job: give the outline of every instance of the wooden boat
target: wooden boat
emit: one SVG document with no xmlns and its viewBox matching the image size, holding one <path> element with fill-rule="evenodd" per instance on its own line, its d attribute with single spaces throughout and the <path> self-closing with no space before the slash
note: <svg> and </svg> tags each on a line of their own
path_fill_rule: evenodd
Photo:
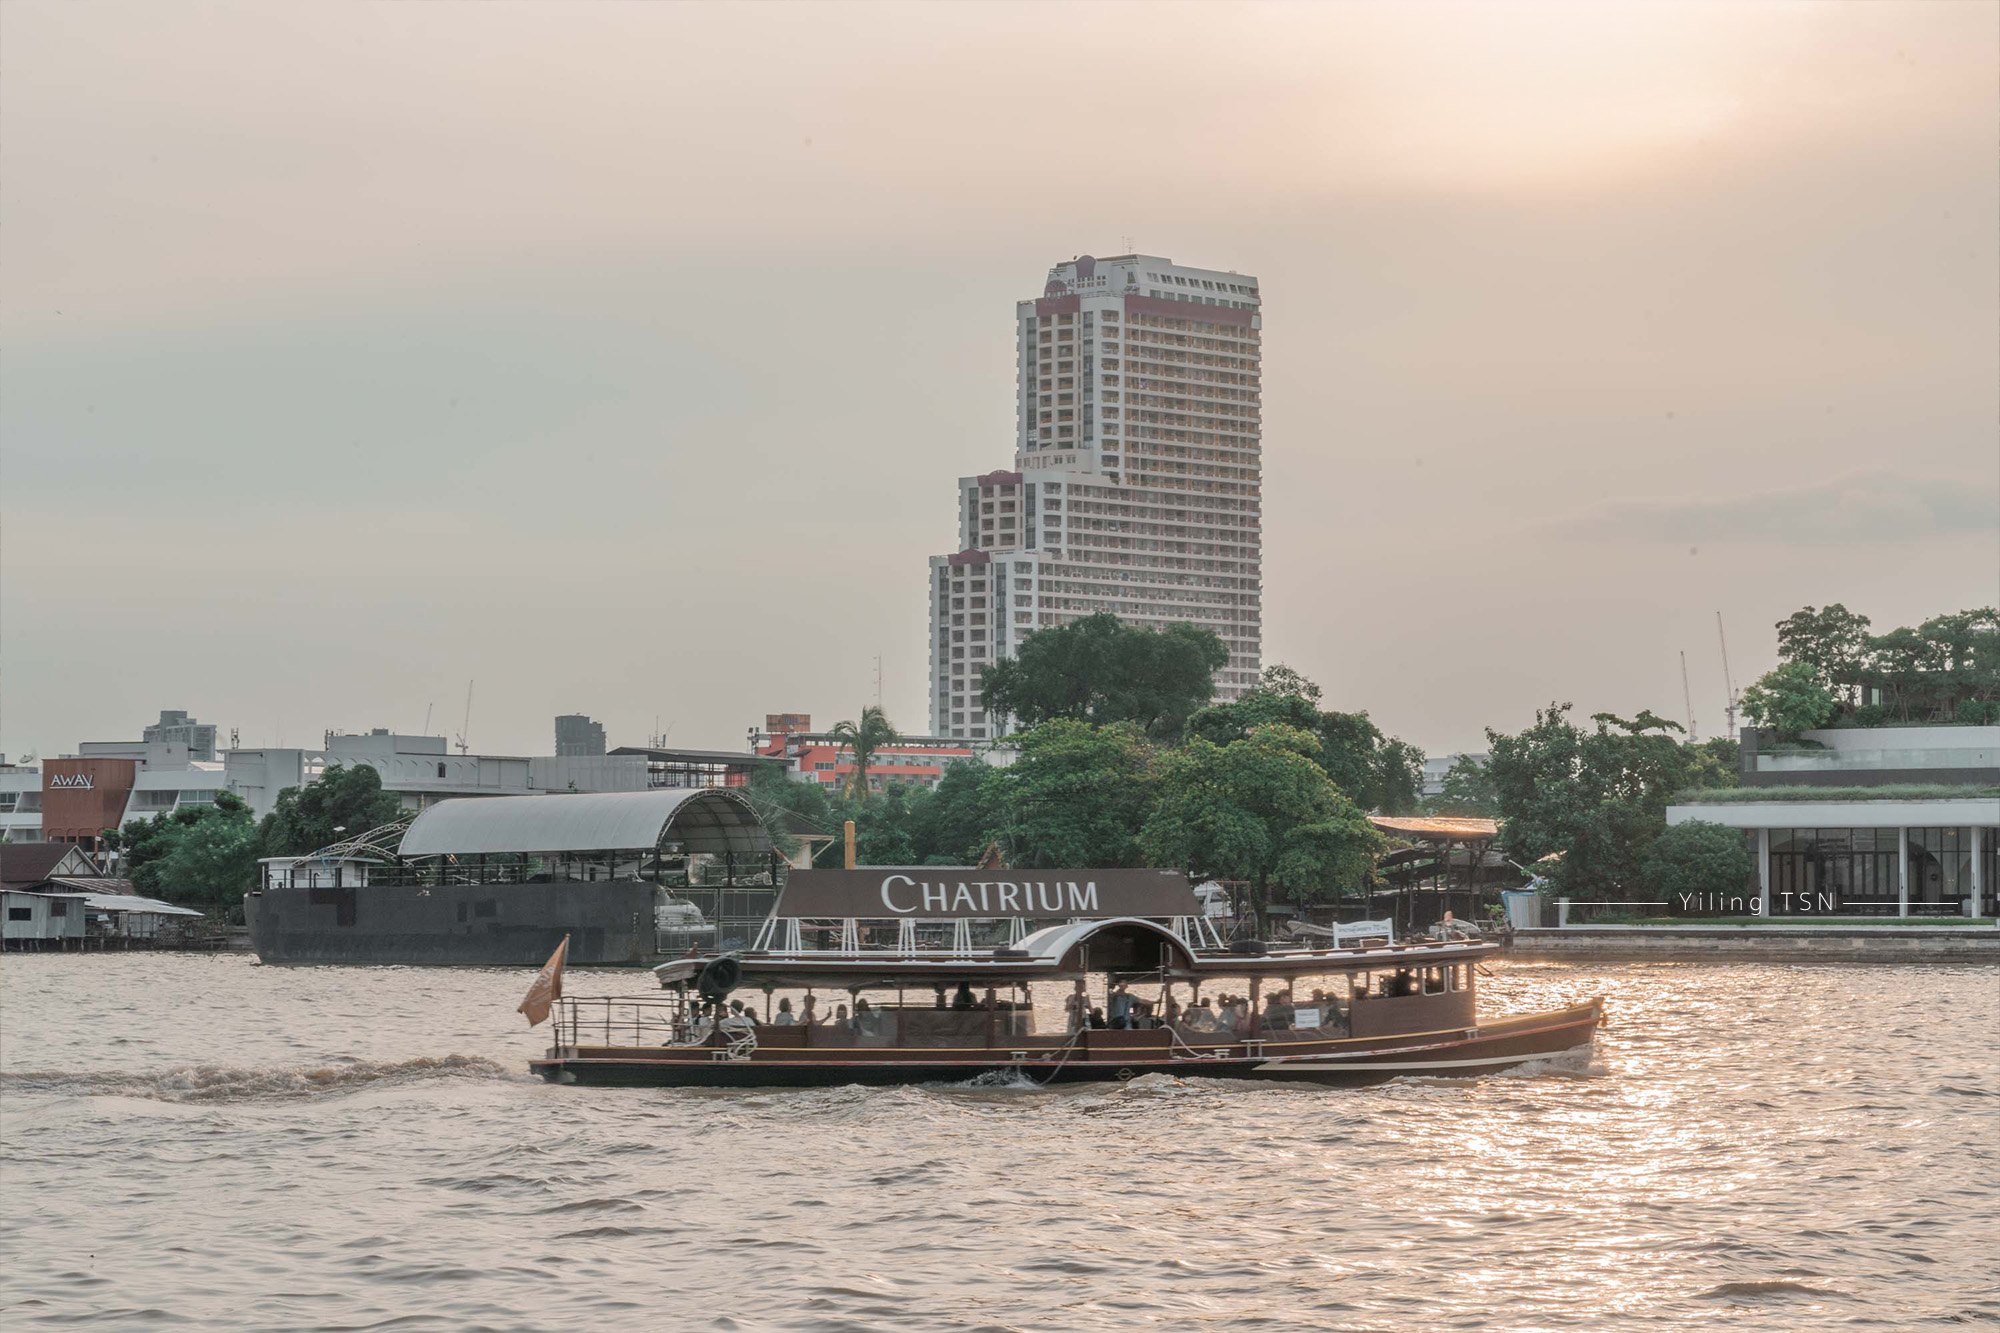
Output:
<svg viewBox="0 0 2000 1333">
<path fill-rule="evenodd" d="M 1561 1010 L 1490 1020 L 1477 1014 L 1478 966 L 1498 948 L 1480 940 L 1371 941 L 1344 948 L 1270 949 L 1262 944 L 1223 945 L 1182 876 L 1149 871 L 976 871 L 894 868 L 793 873 L 752 951 L 683 959 L 660 968 L 661 994 L 561 999 L 551 1048 L 530 1067 L 553 1082 L 653 1086 L 755 1087 L 936 1082 L 1000 1075 L 1048 1083 L 1125 1080 L 1149 1073 L 1338 1084 L 1378 1082 L 1401 1075 L 1473 1076 L 1587 1048 L 1603 1018 L 1602 998 Z M 804 996 L 787 1024 L 773 1007 L 779 993 Z M 748 993 L 744 1015 L 726 1006 Z"/>
</svg>

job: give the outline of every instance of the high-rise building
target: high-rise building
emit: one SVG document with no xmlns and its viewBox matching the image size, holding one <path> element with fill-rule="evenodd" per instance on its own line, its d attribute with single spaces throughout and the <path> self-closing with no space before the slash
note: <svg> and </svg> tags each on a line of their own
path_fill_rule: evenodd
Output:
<svg viewBox="0 0 2000 1333">
<path fill-rule="evenodd" d="M 959 550 L 930 558 L 930 728 L 935 737 L 991 738 L 1008 730 L 1008 719 L 987 717 L 979 698 L 984 666 L 1013 653 L 1028 632 L 1104 611 L 1152 629 L 1183 621 L 1216 631 L 1231 654 L 1216 678 L 1217 697 L 1231 700 L 1256 684 L 1261 666 L 1261 294 L 1254 276 L 1181 266 L 1165 258 L 1134 254 L 1101 259 L 1086 256 L 1052 267 L 1042 297 L 1017 304 L 1017 435 L 1013 468 L 958 479 Z"/>
<path fill-rule="evenodd" d="M 606 754 L 606 738 L 604 728 L 586 715 L 560 715 L 555 718 L 555 755 L 559 757 L 582 756 L 601 756 Z"/>
</svg>

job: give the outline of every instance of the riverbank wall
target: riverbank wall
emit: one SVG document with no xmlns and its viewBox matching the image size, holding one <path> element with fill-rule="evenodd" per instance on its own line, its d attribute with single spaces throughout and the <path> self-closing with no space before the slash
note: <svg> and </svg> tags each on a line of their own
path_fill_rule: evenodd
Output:
<svg viewBox="0 0 2000 1333">
<path fill-rule="evenodd" d="M 2000 927 L 1683 926 L 1574 926 L 1515 930 L 1505 956 L 1525 961 L 1822 962 L 1848 963 L 1973 962 L 2000 963 Z"/>
</svg>

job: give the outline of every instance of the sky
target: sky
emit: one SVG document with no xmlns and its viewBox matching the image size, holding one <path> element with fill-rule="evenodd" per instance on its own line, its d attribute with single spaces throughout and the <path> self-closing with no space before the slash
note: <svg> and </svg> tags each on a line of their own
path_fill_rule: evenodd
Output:
<svg viewBox="0 0 2000 1333">
<path fill-rule="evenodd" d="M 548 754 L 556 712 L 592 713 L 613 741 L 735 749 L 769 711 L 853 718 L 879 697 L 904 731 L 926 728 L 926 558 L 955 544 L 955 478 L 1012 461 L 1014 311 L 1063 259 L 1132 250 L 1257 276 L 1264 296 L 1265 652 L 1431 754 L 1478 748 L 1550 704 L 1683 718 L 1682 653 L 1699 735 L 1723 728 L 1719 611 L 1738 688 L 1774 664 L 1774 621 L 1837 600 L 1886 628 L 2000 600 L 2000 14 L 1991 3 L 1119 5 L 224 4 L 8 1 L 0 32 L 0 752 L 58 755 L 183 708 L 253 744 L 315 745 L 326 729 L 465 732 L 475 752 Z"/>
</svg>

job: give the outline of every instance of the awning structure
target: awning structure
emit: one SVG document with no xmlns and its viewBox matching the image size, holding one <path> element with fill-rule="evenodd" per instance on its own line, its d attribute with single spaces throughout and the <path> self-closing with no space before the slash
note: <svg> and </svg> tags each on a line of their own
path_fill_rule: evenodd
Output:
<svg viewBox="0 0 2000 1333">
<path fill-rule="evenodd" d="M 650 852 L 664 843 L 678 843 L 692 854 L 763 854 L 772 851 L 772 840 L 747 799 L 731 788 L 672 788 L 635 792 L 461 798 L 443 801 L 419 814 L 400 840 L 401 857 L 524 853 Z"/>
<path fill-rule="evenodd" d="M 1495 839 L 1498 835 L 1498 822 L 1491 819 L 1464 817 L 1403 817 L 1369 816 L 1369 822 L 1379 830 L 1409 839 L 1431 841 L 1474 841 Z"/>
</svg>

